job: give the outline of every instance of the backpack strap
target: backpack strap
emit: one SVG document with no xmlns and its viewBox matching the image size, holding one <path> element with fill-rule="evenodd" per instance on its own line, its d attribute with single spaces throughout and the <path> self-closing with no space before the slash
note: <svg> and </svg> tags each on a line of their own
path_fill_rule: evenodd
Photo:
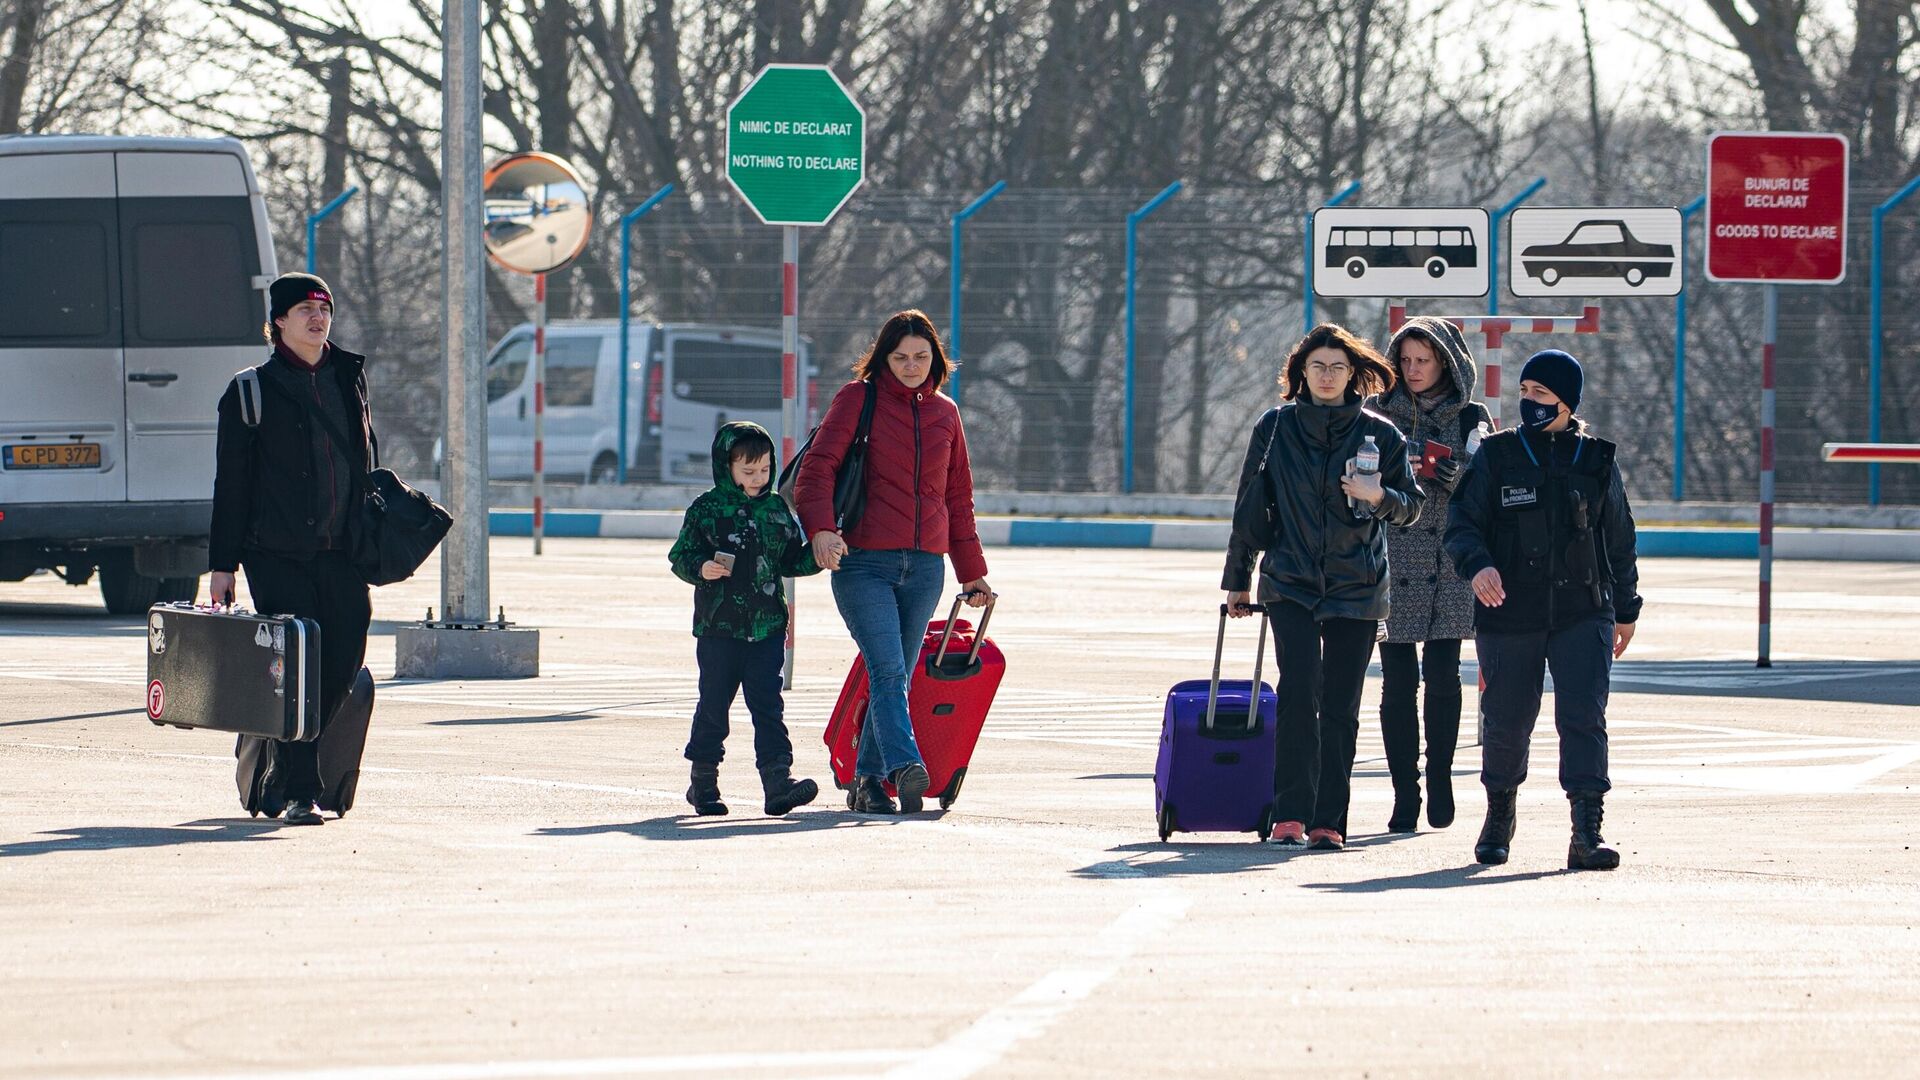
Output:
<svg viewBox="0 0 1920 1080">
<path fill-rule="evenodd" d="M 259 427 L 261 416 L 261 388 L 258 367 L 243 369 L 234 376 L 238 392 L 241 416 L 246 425 L 251 428 Z"/>
</svg>

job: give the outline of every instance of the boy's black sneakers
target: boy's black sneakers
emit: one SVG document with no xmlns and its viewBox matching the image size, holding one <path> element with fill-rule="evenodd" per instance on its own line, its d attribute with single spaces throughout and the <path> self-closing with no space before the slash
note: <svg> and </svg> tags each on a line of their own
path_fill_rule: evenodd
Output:
<svg viewBox="0 0 1920 1080">
<path fill-rule="evenodd" d="M 923 807 L 923 798 L 930 785 L 930 777 L 924 765 L 916 762 L 897 769 L 890 778 L 899 796 L 901 813 L 919 813 Z"/>
<path fill-rule="evenodd" d="M 691 783 L 685 798 L 700 816 L 722 816 L 730 812 L 722 800 L 718 785 L 718 763 L 694 762 L 691 766 Z"/>
<path fill-rule="evenodd" d="M 882 779 L 876 776 L 858 776 L 848 795 L 848 808 L 858 813 L 892 815 L 899 812 L 892 800 L 886 793 Z"/>
<path fill-rule="evenodd" d="M 764 812 L 770 816 L 784 816 L 796 807 L 811 803 L 817 797 L 819 790 L 817 783 L 810 779 L 793 780 L 789 766 L 783 765 L 759 769 L 765 795 Z"/>
</svg>

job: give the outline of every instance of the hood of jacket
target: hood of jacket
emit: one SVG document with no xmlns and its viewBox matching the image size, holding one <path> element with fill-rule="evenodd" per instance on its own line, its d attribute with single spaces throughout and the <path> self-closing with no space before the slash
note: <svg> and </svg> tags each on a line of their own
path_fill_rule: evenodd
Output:
<svg viewBox="0 0 1920 1080">
<path fill-rule="evenodd" d="M 1415 316 L 1407 320 L 1391 337 L 1386 353 L 1395 368 L 1396 382 L 1393 388 L 1378 399 L 1383 406 L 1401 396 L 1411 400 L 1413 395 L 1406 385 L 1397 361 L 1399 347 L 1408 337 L 1417 335 L 1437 344 L 1437 352 L 1448 365 L 1456 394 L 1454 399 L 1463 403 L 1473 399 L 1477 385 L 1477 367 L 1460 329 L 1446 320 L 1429 316 Z"/>
<path fill-rule="evenodd" d="M 745 421 L 734 421 L 722 425 L 715 434 L 711 450 L 713 476 L 716 491 L 730 498 L 743 501 L 777 496 L 775 479 L 778 475 L 780 467 L 777 442 L 772 450 L 768 485 L 759 495 L 751 496 L 733 479 L 730 464 L 731 449 L 747 435 L 758 434 L 774 444 L 769 432 L 759 424 Z"/>
</svg>

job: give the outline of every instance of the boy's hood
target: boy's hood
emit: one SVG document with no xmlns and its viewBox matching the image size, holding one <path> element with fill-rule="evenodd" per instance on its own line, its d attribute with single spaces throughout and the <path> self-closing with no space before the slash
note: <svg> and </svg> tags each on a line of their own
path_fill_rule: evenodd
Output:
<svg viewBox="0 0 1920 1080">
<path fill-rule="evenodd" d="M 721 426 L 716 433 L 712 446 L 713 475 L 716 489 L 740 498 L 748 498 L 744 490 L 734 480 L 731 474 L 729 457 L 731 449 L 746 435 L 756 433 L 772 442 L 770 434 L 762 426 L 752 422 L 734 421 Z M 768 486 L 758 498 L 774 492 L 780 468 L 777 444 L 771 454 L 772 459 Z"/>
<path fill-rule="evenodd" d="M 1446 320 L 1429 316 L 1414 316 L 1406 321 L 1390 340 L 1387 352 L 1388 357 L 1396 355 L 1397 346 L 1414 332 L 1438 344 L 1441 356 L 1447 362 L 1454 385 L 1463 402 L 1472 400 L 1478 386 L 1476 365 L 1466 341 L 1458 327 Z M 1404 381 L 1397 381 L 1390 394 L 1404 392 Z"/>
</svg>

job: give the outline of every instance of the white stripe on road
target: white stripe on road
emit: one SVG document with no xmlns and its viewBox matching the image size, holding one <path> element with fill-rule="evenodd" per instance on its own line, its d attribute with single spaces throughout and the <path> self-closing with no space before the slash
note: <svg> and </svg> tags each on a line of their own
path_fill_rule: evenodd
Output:
<svg viewBox="0 0 1920 1080">
<path fill-rule="evenodd" d="M 887 1080 L 963 1080 L 995 1065 L 1020 1044 L 1039 1036 L 1088 997 L 1118 971 L 1146 941 L 1157 938 L 1186 914 L 1190 901 L 1182 894 L 1167 891 L 1150 897 L 1122 914 L 1102 931 L 1082 960 L 1049 973 L 1001 1006 L 994 1009 L 938 1045 L 885 1073 Z"/>
<path fill-rule="evenodd" d="M 912 1058 L 912 1051 L 884 1050 L 744 1052 L 636 1057 L 472 1062 L 435 1064 L 359 1066 L 322 1069 L 239 1073 L 152 1074 L 139 1080 L 175 1080 L 184 1074 L 214 1080 L 531 1080 L 550 1077 L 648 1075 L 676 1073 L 800 1070 L 831 1068 L 881 1068 Z"/>
</svg>

